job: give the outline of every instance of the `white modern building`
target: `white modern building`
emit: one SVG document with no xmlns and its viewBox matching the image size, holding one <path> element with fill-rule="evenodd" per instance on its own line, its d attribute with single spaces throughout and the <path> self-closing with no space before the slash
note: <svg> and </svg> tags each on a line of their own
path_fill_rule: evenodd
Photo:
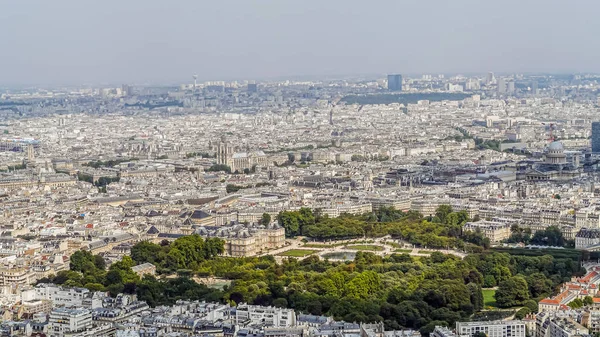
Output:
<svg viewBox="0 0 600 337">
<path fill-rule="evenodd" d="M 487 337 L 526 337 L 526 329 L 525 322 L 514 320 L 512 321 L 490 321 L 468 322 L 456 322 L 456 334 L 462 337 L 471 337 L 478 333 L 484 332 Z"/>
<path fill-rule="evenodd" d="M 92 327 L 92 314 L 90 310 L 77 308 L 74 309 L 70 308 L 54 308 L 50 314 L 48 325 L 48 336 L 53 337 L 60 337 L 77 332 L 82 332 Z"/>
<path fill-rule="evenodd" d="M 53 284 L 42 284 L 37 285 L 35 288 L 35 299 L 40 300 L 51 300 L 54 306 L 82 306 L 85 299 L 92 296 L 87 288 L 69 287 L 63 287 Z"/>
<path fill-rule="evenodd" d="M 279 327 L 290 327 L 296 325 L 296 315 L 293 309 L 289 309 L 273 307 L 256 306 L 245 304 L 241 304 L 237 306 L 235 313 L 236 324 L 240 324 L 244 322 L 247 322 L 251 324 L 262 324 L 266 326 Z"/>
</svg>

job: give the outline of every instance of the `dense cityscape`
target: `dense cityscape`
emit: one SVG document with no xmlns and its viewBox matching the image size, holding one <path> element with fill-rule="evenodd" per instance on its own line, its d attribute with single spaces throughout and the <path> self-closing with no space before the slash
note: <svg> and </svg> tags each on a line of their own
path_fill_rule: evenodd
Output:
<svg viewBox="0 0 600 337">
<path fill-rule="evenodd" d="M 598 1 L 520 0 L 378 0 L 302 0 L 193 0 L 27 1 L 0 2 L 0 337 L 600 337 L 600 62 Z"/>
<path fill-rule="evenodd" d="M 281 337 L 285 336 L 438 337 L 561 337 L 590 336 L 600 333 L 600 192 L 598 169 L 600 154 L 600 77 L 592 74 L 556 75 L 490 74 L 476 75 L 389 75 L 376 78 L 348 78 L 344 80 L 200 82 L 195 75 L 180 86 L 58 87 L 5 88 L 0 95 L 0 315 L 0 333 L 7 336 L 200 336 Z"/>
</svg>

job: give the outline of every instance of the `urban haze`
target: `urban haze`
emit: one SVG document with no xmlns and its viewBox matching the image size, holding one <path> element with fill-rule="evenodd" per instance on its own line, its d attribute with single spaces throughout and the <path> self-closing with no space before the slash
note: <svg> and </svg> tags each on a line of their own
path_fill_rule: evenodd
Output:
<svg viewBox="0 0 600 337">
<path fill-rule="evenodd" d="M 568 6 L 560 0 L 456 1 L 405 1 L 383 0 L 374 2 L 351 0 L 265 1 L 164 1 L 148 0 L 83 2 L 74 0 L 56 1 L 7 1 L 0 4 L 0 38 L 2 43 L 0 84 L 28 84 L 173 83 L 187 79 L 189 73 L 198 73 L 200 80 L 236 80 L 281 78 L 295 76 L 313 77 L 369 74 L 434 72 L 439 73 L 514 72 L 599 72 L 600 47 L 595 43 L 600 24 L 594 14 L 600 10 L 600 4 L 594 0 L 571 1 Z"/>
<path fill-rule="evenodd" d="M 3 1 L 0 10 L 0 337 L 600 337 L 600 89 L 598 1 L 105 1 L 64 1 Z"/>
</svg>

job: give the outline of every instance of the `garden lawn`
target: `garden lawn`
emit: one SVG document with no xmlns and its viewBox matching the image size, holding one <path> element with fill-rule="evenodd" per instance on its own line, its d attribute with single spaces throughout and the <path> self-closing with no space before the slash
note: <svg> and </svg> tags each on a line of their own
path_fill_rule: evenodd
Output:
<svg viewBox="0 0 600 337">
<path fill-rule="evenodd" d="M 310 255 L 316 252 L 315 250 L 299 249 L 292 249 L 287 251 L 278 254 L 278 256 L 299 257 L 302 257 Z"/>
<path fill-rule="evenodd" d="M 496 290 L 494 289 L 484 289 L 482 290 L 484 301 L 484 306 L 487 307 L 496 307 L 496 301 L 494 295 L 495 297 Z"/>
</svg>

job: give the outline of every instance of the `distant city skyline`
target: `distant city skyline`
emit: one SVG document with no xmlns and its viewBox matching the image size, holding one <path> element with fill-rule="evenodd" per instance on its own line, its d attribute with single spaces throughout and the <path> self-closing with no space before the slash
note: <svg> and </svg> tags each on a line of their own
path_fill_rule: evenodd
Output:
<svg viewBox="0 0 600 337">
<path fill-rule="evenodd" d="M 67 0 L 58 2 L 9 2 L 0 4 L 0 37 L 2 44 L 0 85 L 132 83 L 178 83 L 191 80 L 191 74 L 198 74 L 198 80 L 267 79 L 293 77 L 337 77 L 345 74 L 478 73 L 493 72 L 566 73 L 600 72 L 600 47 L 593 43 L 600 25 L 594 16 L 600 7 L 600 3 L 588 0 L 565 3 L 561 1 L 508 1 L 484 2 L 469 0 L 455 2 L 439 1 L 382 1 L 375 3 L 349 0 L 288 2 L 270 0 L 214 2 L 184 0 L 172 2 L 134 0 L 125 2 L 107 1 L 92 4 Z"/>
</svg>

